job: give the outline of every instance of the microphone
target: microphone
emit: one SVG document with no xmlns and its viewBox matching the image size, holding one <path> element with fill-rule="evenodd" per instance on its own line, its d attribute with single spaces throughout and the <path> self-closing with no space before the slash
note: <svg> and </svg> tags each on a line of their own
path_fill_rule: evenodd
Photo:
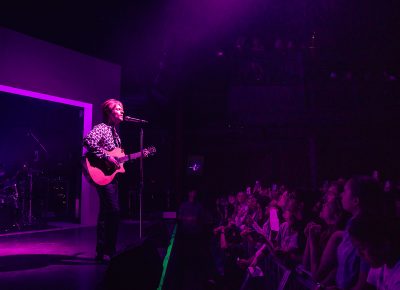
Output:
<svg viewBox="0 0 400 290">
<path fill-rule="evenodd" d="M 124 116 L 124 121 L 128 122 L 141 123 L 148 123 L 148 121 L 146 120 L 144 120 L 136 118 L 129 116 Z"/>
</svg>

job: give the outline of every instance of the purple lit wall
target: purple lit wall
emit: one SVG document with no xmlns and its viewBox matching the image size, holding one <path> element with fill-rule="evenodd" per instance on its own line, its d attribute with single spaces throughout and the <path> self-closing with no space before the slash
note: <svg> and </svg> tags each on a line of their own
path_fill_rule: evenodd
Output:
<svg viewBox="0 0 400 290">
<path fill-rule="evenodd" d="M 84 108 L 84 135 L 91 127 L 92 123 L 97 123 L 101 121 L 100 105 L 106 98 L 119 96 L 120 90 L 121 67 L 117 65 L 101 60 L 18 33 L 4 28 L 0 28 L 0 90 L 6 92 L 77 106 Z M 81 211 L 81 223 L 88 225 L 95 224 L 98 210 L 97 195 L 93 188 L 82 177 L 82 190 L 80 207 Z"/>
</svg>

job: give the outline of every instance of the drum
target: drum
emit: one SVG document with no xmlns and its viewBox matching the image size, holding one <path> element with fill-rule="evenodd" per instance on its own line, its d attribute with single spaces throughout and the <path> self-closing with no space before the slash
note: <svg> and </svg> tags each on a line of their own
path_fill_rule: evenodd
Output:
<svg viewBox="0 0 400 290">
<path fill-rule="evenodd" d="M 17 215 L 18 215 L 19 202 L 18 201 L 18 193 L 17 188 L 15 184 L 3 187 L 0 191 L 0 230 L 8 229 L 16 224 L 18 219 Z"/>
<path fill-rule="evenodd" d="M 19 197 L 17 188 L 16 184 L 14 184 L 9 186 L 3 187 L 0 191 L 0 206 L 8 206 L 16 208 L 18 208 L 18 197 Z"/>
</svg>

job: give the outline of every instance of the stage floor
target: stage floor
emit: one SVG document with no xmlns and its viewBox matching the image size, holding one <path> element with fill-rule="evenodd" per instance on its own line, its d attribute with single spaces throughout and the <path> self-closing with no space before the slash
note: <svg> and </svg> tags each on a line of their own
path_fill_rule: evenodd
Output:
<svg viewBox="0 0 400 290">
<path fill-rule="evenodd" d="M 29 289 L 52 290 L 77 289 L 85 290 L 100 289 L 104 273 L 107 268 L 107 264 L 99 264 L 94 261 L 95 253 L 96 228 L 65 224 L 53 229 L 43 231 L 8 234 L 0 236 L 0 290 L 25 290 Z M 117 251 L 122 251 L 139 240 L 139 223 L 134 221 L 123 221 L 120 226 L 118 240 Z"/>
</svg>

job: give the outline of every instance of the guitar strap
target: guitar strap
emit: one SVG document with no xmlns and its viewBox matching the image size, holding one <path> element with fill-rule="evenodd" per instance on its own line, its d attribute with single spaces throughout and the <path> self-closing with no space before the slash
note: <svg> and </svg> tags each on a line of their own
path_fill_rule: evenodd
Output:
<svg viewBox="0 0 400 290">
<path fill-rule="evenodd" d="M 121 148 L 121 140 L 117 132 L 116 131 L 115 127 L 112 128 L 112 133 L 114 141 L 115 146 L 119 148 Z"/>
</svg>

